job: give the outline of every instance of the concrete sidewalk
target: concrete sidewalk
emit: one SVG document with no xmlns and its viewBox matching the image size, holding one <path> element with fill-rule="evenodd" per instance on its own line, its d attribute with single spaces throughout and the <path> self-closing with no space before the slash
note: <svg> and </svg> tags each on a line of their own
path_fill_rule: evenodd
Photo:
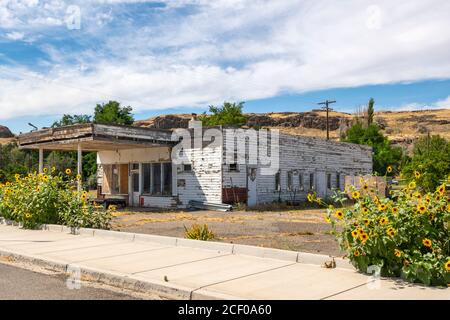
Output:
<svg viewBox="0 0 450 320">
<path fill-rule="evenodd" d="M 17 226 L 0 225 L 0 255 L 9 256 L 57 270 L 67 271 L 80 269 L 85 278 L 125 288 L 141 291 L 149 291 L 169 298 L 182 299 L 450 299 L 450 289 L 440 289 L 414 285 L 398 280 L 386 280 L 376 281 L 365 275 L 358 273 L 345 261 L 337 259 L 337 268 L 328 269 L 321 266 L 329 257 L 318 255 L 224 243 L 198 241 L 166 237 L 87 229 L 81 229 L 78 235 L 71 235 L 69 229 L 61 226 L 47 226 L 45 231 L 22 230 Z"/>
</svg>

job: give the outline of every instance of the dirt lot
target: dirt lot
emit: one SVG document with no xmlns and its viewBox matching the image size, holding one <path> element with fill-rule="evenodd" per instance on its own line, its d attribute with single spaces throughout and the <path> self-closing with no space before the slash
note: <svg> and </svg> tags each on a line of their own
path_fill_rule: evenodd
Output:
<svg viewBox="0 0 450 320">
<path fill-rule="evenodd" d="M 123 231 L 180 237 L 184 237 L 184 226 L 189 227 L 193 224 L 207 224 L 216 236 L 216 241 L 244 244 L 315 253 L 327 254 L 335 256 L 342 256 L 334 237 L 329 234 L 330 226 L 323 219 L 323 210 L 309 210 L 295 210 L 275 212 L 271 211 L 265 212 L 250 212 L 244 211 L 226 212 L 204 211 L 185 211 L 167 212 L 123 211 L 119 212 L 113 222 L 113 229 Z"/>
</svg>

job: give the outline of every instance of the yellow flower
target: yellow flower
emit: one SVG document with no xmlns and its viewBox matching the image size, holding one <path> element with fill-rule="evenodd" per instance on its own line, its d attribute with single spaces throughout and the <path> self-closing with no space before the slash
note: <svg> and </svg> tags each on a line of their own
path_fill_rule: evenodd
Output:
<svg viewBox="0 0 450 320">
<path fill-rule="evenodd" d="M 36 186 L 36 192 L 40 192 L 41 190 L 42 189 L 38 186 L 37 188 Z"/>
<path fill-rule="evenodd" d="M 326 222 L 329 223 L 331 222 L 330 218 L 325 214 L 323 215 Z"/>
<path fill-rule="evenodd" d="M 26 219 L 29 219 L 33 216 L 29 213 L 25 213 L 27 214 L 25 215 Z"/>
<path fill-rule="evenodd" d="M 56 168 L 54 165 L 51 170 L 53 174 L 56 170 Z"/>
<path fill-rule="evenodd" d="M 360 239 L 363 243 L 367 241 L 369 237 L 368 234 L 364 233 L 363 233 L 359 235 Z"/>
<path fill-rule="evenodd" d="M 394 254 L 396 257 L 400 257 L 401 255 L 401 251 L 397 249 L 394 250 Z"/>
<path fill-rule="evenodd" d="M 450 271 L 450 260 L 448 260 L 445 264 L 445 269 L 448 271 Z"/>
<path fill-rule="evenodd" d="M 367 227 L 370 223 L 370 220 L 368 219 L 364 219 L 363 222 Z"/>
<path fill-rule="evenodd" d="M 390 227 L 386 232 L 388 235 L 392 237 L 393 236 L 396 234 L 396 230 L 394 228 Z"/>
<path fill-rule="evenodd" d="M 425 198 L 425 200 L 429 205 L 431 201 L 431 198 L 428 194 Z"/>
<path fill-rule="evenodd" d="M 80 181 L 81 179 L 81 174 L 77 174 L 76 176 L 76 180 Z"/>
<path fill-rule="evenodd" d="M 441 184 L 443 185 L 439 186 L 437 190 L 440 195 L 443 196 L 446 190 L 446 188 L 445 184 Z"/>
<path fill-rule="evenodd" d="M 21 176 L 19 175 L 21 174 L 15 174 L 15 179 L 18 180 L 19 180 Z"/>
<path fill-rule="evenodd" d="M 354 253 L 355 258 L 356 257 L 360 256 L 360 253 L 357 249 Z"/>
<path fill-rule="evenodd" d="M 395 214 L 396 214 L 400 211 L 399 210 L 397 207 L 393 207 L 392 209 L 392 213 Z"/>
<path fill-rule="evenodd" d="M 366 191 L 370 188 L 369 187 L 367 183 L 365 183 L 362 187 L 363 190 Z"/>
<path fill-rule="evenodd" d="M 353 230 L 352 233 L 351 232 L 353 238 L 356 238 L 358 235 L 358 230 Z"/>
<path fill-rule="evenodd" d="M 363 209 L 362 207 L 362 212 L 363 214 L 367 214 L 369 211 L 369 209 L 365 207 Z"/>
<path fill-rule="evenodd" d="M 409 189 L 415 189 L 416 188 L 416 184 L 413 180 L 413 182 L 410 182 L 408 186 Z"/>
<path fill-rule="evenodd" d="M 43 168 L 43 172 L 46 173 L 48 172 L 48 168 L 44 167 L 46 168 Z"/>
<path fill-rule="evenodd" d="M 415 178 L 418 179 L 421 177 L 421 173 L 417 171 L 415 171 L 414 174 Z"/>
<path fill-rule="evenodd" d="M 314 198 L 312 194 L 309 193 L 307 196 L 307 200 L 310 202 L 313 202 Z"/>
<path fill-rule="evenodd" d="M 359 199 L 360 197 L 360 192 L 356 191 L 352 192 L 352 198 L 355 199 Z"/>
<path fill-rule="evenodd" d="M 379 204 L 378 209 L 382 211 L 385 211 L 387 209 L 387 205 L 385 204 Z"/>
<path fill-rule="evenodd" d="M 389 223 L 388 218 L 384 217 L 379 220 L 380 225 L 384 225 L 388 223 L 388 221 Z"/>
<path fill-rule="evenodd" d="M 343 219 L 343 212 L 340 210 L 339 210 L 335 212 L 335 216 L 339 219 Z"/>
<path fill-rule="evenodd" d="M 70 168 L 67 168 L 65 171 L 66 174 L 69 175 L 73 172 L 72 171 Z"/>
<path fill-rule="evenodd" d="M 390 173 L 394 170 L 393 169 L 392 166 L 388 166 L 387 168 L 387 172 Z"/>
<path fill-rule="evenodd" d="M 432 243 L 433 242 L 429 239 L 426 238 L 422 240 L 423 245 L 426 247 L 431 247 Z"/>
<path fill-rule="evenodd" d="M 424 205 L 419 203 L 417 206 L 417 210 L 422 214 L 426 213 L 427 211 L 426 205 L 425 207 Z"/>
</svg>

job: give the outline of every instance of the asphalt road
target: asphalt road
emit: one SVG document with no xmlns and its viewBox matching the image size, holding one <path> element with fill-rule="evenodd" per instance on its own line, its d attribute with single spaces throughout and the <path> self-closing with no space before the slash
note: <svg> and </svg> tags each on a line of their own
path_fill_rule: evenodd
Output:
<svg viewBox="0 0 450 320">
<path fill-rule="evenodd" d="M 67 277 L 62 275 L 49 275 L 38 273 L 28 270 L 0 263 L 0 300 L 122 300 L 137 299 L 129 295 L 100 288 L 96 288 L 82 285 L 80 289 L 68 289 L 66 283 Z"/>
</svg>

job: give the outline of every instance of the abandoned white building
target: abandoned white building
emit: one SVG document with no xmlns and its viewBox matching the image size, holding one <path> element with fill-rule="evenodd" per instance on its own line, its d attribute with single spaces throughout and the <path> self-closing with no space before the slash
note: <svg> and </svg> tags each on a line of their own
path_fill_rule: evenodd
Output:
<svg viewBox="0 0 450 320">
<path fill-rule="evenodd" d="M 226 156 L 231 146 L 224 133 L 220 139 L 203 139 L 202 145 L 180 148 L 179 137 L 174 136 L 172 130 L 158 130 L 139 127 L 95 124 L 85 124 L 57 128 L 45 129 L 20 135 L 18 140 L 21 148 L 38 149 L 40 154 L 40 171 L 43 167 L 43 150 L 78 150 L 78 172 L 81 172 L 81 155 L 83 151 L 97 151 L 98 173 L 98 197 L 124 198 L 130 206 L 176 208 L 184 208 L 193 200 L 215 203 L 226 203 L 245 202 L 250 206 L 279 200 L 296 201 L 304 201 L 309 191 L 315 191 L 321 197 L 330 196 L 334 189 L 343 189 L 345 176 L 363 175 L 372 173 L 372 152 L 371 147 L 325 140 L 320 138 L 279 134 L 278 147 L 270 141 L 269 153 L 278 152 L 279 158 L 275 172 L 263 174 L 264 168 L 258 153 L 256 163 L 237 163 L 236 155 L 232 164 Z M 234 145 L 233 153 L 239 144 L 246 143 L 248 151 L 251 145 L 260 146 L 260 137 L 255 138 L 250 135 Z M 173 159 L 174 148 L 180 150 L 188 161 L 180 164 Z M 225 128 L 217 127 L 216 132 L 224 132 Z M 251 152 L 246 156 L 246 160 L 254 156 Z"/>
</svg>

